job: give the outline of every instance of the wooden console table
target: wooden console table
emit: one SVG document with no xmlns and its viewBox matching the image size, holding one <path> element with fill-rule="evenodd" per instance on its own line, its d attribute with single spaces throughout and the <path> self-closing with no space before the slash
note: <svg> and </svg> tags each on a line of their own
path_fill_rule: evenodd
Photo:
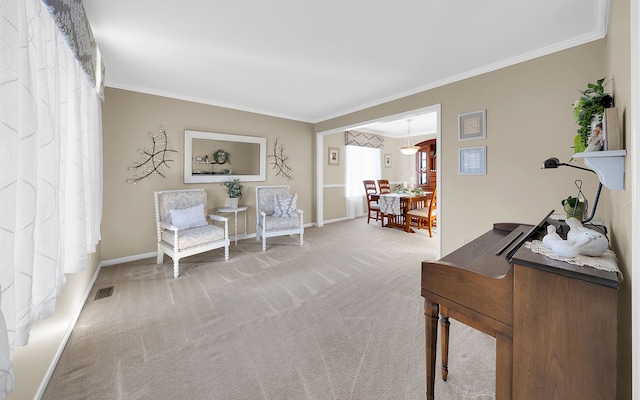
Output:
<svg viewBox="0 0 640 400">
<path fill-rule="evenodd" d="M 442 377 L 446 381 L 448 372 L 448 318 L 451 317 L 496 338 L 496 399 L 536 400 L 541 399 L 615 399 L 616 389 L 617 298 L 620 281 L 616 273 L 578 266 L 554 260 L 532 252 L 522 245 L 509 261 L 499 250 L 528 231 L 531 226 L 511 224 L 496 224 L 492 230 L 438 261 L 422 263 L 422 295 L 425 299 L 425 318 L 427 399 L 434 399 L 435 365 L 438 315 L 442 316 L 441 325 Z"/>
</svg>

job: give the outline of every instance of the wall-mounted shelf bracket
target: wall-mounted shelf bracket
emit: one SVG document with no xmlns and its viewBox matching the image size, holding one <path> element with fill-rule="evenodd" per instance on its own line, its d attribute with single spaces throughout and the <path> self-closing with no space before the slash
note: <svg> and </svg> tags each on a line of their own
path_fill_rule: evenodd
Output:
<svg viewBox="0 0 640 400">
<path fill-rule="evenodd" d="M 622 190 L 624 185 L 624 161 L 626 154 L 626 150 L 612 150 L 610 151 L 600 151 L 576 153 L 573 156 L 574 159 L 583 159 L 586 166 L 595 172 L 603 185 L 612 190 Z"/>
</svg>

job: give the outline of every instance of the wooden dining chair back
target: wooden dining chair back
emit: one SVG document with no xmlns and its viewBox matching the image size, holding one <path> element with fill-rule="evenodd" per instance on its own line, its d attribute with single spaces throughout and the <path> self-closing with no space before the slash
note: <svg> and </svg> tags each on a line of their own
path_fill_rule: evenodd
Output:
<svg viewBox="0 0 640 400">
<path fill-rule="evenodd" d="M 433 229 L 434 226 L 437 226 L 437 195 L 435 188 L 432 195 L 427 207 L 413 209 L 407 211 L 407 219 L 406 217 L 407 230 L 409 230 L 412 220 L 416 219 L 418 228 L 422 228 L 426 225 L 430 237 L 432 237 Z"/>
<path fill-rule="evenodd" d="M 379 192 L 380 194 L 391 193 L 391 190 L 390 185 L 388 180 L 382 180 L 382 179 L 377 181 L 378 183 Z"/>
<path fill-rule="evenodd" d="M 375 181 L 373 180 L 363 180 L 365 191 L 367 206 L 367 223 L 369 223 L 371 218 L 375 218 L 376 222 L 381 218 L 380 210 L 380 206 L 378 203 L 378 194 Z"/>
</svg>

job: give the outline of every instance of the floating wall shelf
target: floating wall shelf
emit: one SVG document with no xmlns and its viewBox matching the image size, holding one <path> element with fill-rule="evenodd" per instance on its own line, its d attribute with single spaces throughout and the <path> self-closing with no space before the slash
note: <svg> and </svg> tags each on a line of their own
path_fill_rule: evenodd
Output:
<svg viewBox="0 0 640 400">
<path fill-rule="evenodd" d="M 585 165 L 596 173 L 603 185 L 612 190 L 622 190 L 624 183 L 624 159 L 626 155 L 626 150 L 612 150 L 610 151 L 600 151 L 576 153 L 573 156 L 574 159 L 584 159 Z"/>
</svg>

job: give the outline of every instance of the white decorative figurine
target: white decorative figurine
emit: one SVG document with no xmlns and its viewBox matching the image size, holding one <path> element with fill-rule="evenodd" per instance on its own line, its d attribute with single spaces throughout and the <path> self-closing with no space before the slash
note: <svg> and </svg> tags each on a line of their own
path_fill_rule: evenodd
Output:
<svg viewBox="0 0 640 400">
<path fill-rule="evenodd" d="M 557 255 L 561 257 L 573 258 L 579 255 L 584 255 L 596 257 L 602 256 L 608 248 L 608 239 L 601 233 L 584 227 L 577 219 L 572 217 L 567 219 L 566 221 L 570 228 L 567 234 L 567 240 L 563 240 L 557 233 L 554 225 L 547 225 L 547 235 L 544 236 L 542 241 L 545 246 L 550 249 Z"/>
<path fill-rule="evenodd" d="M 602 256 L 609 247 L 608 240 L 605 235 L 594 230 L 583 227 L 582 223 L 577 219 L 572 217 L 567 219 L 566 221 L 570 228 L 571 228 L 567 234 L 567 240 L 571 240 L 578 241 L 580 237 L 587 237 L 588 239 L 587 243 L 581 246 L 579 254 L 596 257 Z"/>
</svg>

